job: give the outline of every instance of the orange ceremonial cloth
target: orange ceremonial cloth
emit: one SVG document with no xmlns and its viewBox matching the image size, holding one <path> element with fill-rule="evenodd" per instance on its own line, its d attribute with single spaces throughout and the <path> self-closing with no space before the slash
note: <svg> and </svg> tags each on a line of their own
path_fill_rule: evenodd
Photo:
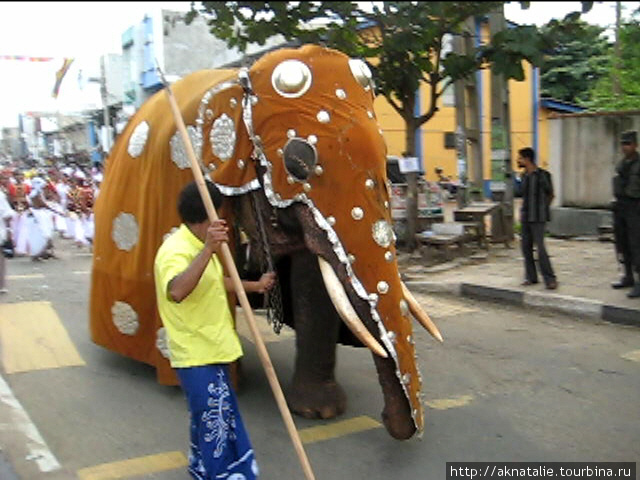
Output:
<svg viewBox="0 0 640 480">
<path fill-rule="evenodd" d="M 148 100 L 131 119 L 114 146 L 106 162 L 104 180 L 94 208 L 96 222 L 90 300 L 90 333 L 93 342 L 115 352 L 156 367 L 158 382 L 164 384 L 178 384 L 177 379 L 169 364 L 164 331 L 156 306 L 153 273 L 153 266 L 155 255 L 165 236 L 180 224 L 177 208 L 177 198 L 182 188 L 193 179 L 193 175 L 173 118 L 166 92 L 161 90 Z M 172 88 L 186 125 L 192 130 L 201 97 L 210 87 L 235 76 L 234 70 L 208 70 L 194 73 L 175 83 Z"/>
</svg>

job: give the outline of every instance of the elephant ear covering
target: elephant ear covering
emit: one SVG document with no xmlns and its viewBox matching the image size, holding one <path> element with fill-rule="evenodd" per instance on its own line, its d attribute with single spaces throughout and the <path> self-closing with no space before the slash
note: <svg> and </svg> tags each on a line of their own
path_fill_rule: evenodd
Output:
<svg viewBox="0 0 640 480">
<path fill-rule="evenodd" d="M 177 384 L 177 379 L 169 364 L 164 329 L 156 307 L 153 272 L 155 254 L 165 236 L 180 224 L 176 203 L 180 191 L 193 177 L 190 161 L 175 123 L 166 93 L 161 91 L 150 98 L 130 120 L 124 131 L 120 134 L 106 162 L 105 177 L 95 204 L 96 232 L 94 242 L 90 302 L 90 333 L 93 342 L 115 352 L 156 367 L 158 380 L 161 384 Z M 172 88 L 198 158 L 202 159 L 202 142 L 196 121 L 202 100 L 206 93 L 217 86 L 234 87 L 229 81 L 236 78 L 236 70 L 207 70 L 194 73 L 173 84 Z"/>
<path fill-rule="evenodd" d="M 253 160 L 262 163 L 264 174 L 260 180 L 270 203 L 277 208 L 284 208 L 297 201 L 308 205 L 317 223 L 326 233 L 336 258 L 326 260 L 333 265 L 339 278 L 349 279 L 351 303 L 365 302 L 370 310 L 369 328 L 380 339 L 395 362 L 397 376 L 409 401 L 417 429 L 422 432 L 423 412 L 420 396 L 421 378 L 416 363 L 409 312 L 403 295 L 396 259 L 395 239 L 392 228 L 386 172 L 386 146 L 373 109 L 374 95 L 370 72 L 365 63 L 333 50 L 307 44 L 299 49 L 282 49 L 263 56 L 249 71 L 248 93 L 243 102 L 243 115 L 249 137 L 254 147 Z M 218 185 L 239 188 L 250 180 L 241 173 L 247 167 L 245 151 L 235 152 L 227 160 L 212 154 L 210 148 L 205 148 L 205 155 L 217 168 L 212 177 Z M 213 114 L 210 119 L 204 119 L 203 137 L 216 139 L 216 135 L 206 134 L 218 128 L 213 123 L 224 115 L 235 120 L 239 117 L 229 103 L 239 104 L 240 100 L 224 92 L 209 104 Z"/>
</svg>

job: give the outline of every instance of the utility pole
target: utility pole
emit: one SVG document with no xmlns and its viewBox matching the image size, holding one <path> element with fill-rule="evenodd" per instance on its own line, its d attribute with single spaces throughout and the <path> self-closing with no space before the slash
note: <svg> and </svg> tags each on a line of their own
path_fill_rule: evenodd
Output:
<svg viewBox="0 0 640 480">
<path fill-rule="evenodd" d="M 621 45 L 620 37 L 621 15 L 621 2 L 616 0 L 616 18 L 615 33 L 614 56 L 614 67 L 612 73 L 612 83 L 615 100 L 619 99 L 622 93 L 620 82 L 620 72 L 621 58 L 620 43 Z"/>
<path fill-rule="evenodd" d="M 104 149 L 105 153 L 110 151 L 111 146 L 110 123 L 109 112 L 108 97 L 106 77 L 105 60 L 104 54 L 101 58 L 101 75 L 100 80 L 101 94 L 103 105 L 103 109 L 104 133 L 103 137 L 104 145 Z"/>
<path fill-rule="evenodd" d="M 469 79 L 457 80 L 454 85 L 455 97 L 456 138 L 458 153 L 457 151 L 459 165 L 458 169 L 459 177 L 462 173 L 464 177 L 458 179 L 465 184 L 458 195 L 458 206 L 463 208 L 468 202 L 470 197 L 474 200 L 481 200 L 482 196 L 483 174 L 483 155 L 481 145 L 481 135 L 477 83 L 473 74 Z M 475 25 L 475 18 L 471 17 L 465 23 L 462 35 L 455 36 L 453 40 L 453 47 L 455 52 L 462 55 L 468 55 L 474 51 Z"/>
<path fill-rule="evenodd" d="M 514 238 L 513 224 L 514 220 L 513 201 L 514 196 L 513 187 L 513 176 L 511 155 L 509 99 L 508 82 L 503 75 L 491 75 L 491 192 L 492 200 L 500 202 L 500 207 L 493 212 L 491 224 L 493 241 L 503 241 L 507 243 Z M 489 24 L 490 34 L 493 35 L 506 28 L 503 5 L 489 14 Z"/>
</svg>

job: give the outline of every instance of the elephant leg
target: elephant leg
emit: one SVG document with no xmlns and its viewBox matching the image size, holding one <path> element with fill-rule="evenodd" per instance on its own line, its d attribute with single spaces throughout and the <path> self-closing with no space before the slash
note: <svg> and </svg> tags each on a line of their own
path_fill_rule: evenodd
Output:
<svg viewBox="0 0 640 480">
<path fill-rule="evenodd" d="M 336 347 L 341 321 L 326 291 L 315 256 L 307 252 L 293 255 L 291 265 L 291 290 L 293 314 L 296 333 L 296 353 L 295 368 L 292 383 L 287 393 L 287 400 L 292 411 L 306 418 L 332 418 L 343 413 L 346 408 L 346 396 L 341 386 L 336 382 L 334 373 L 336 364 Z"/>
</svg>

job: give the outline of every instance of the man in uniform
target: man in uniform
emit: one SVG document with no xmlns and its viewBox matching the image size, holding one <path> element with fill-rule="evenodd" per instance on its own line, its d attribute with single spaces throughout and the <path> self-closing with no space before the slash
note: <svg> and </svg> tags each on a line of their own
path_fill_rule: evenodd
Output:
<svg viewBox="0 0 640 480">
<path fill-rule="evenodd" d="M 640 276 L 637 281 L 634 278 L 634 270 L 640 275 L 640 156 L 637 151 L 637 131 L 629 131 L 623 133 L 621 137 L 621 147 L 625 157 L 616 164 L 616 174 L 613 179 L 613 188 L 615 199 L 613 206 L 614 232 L 617 258 L 624 268 L 624 275 L 619 282 L 611 284 L 614 289 L 633 287 L 627 296 L 631 298 L 640 298 Z"/>
</svg>

